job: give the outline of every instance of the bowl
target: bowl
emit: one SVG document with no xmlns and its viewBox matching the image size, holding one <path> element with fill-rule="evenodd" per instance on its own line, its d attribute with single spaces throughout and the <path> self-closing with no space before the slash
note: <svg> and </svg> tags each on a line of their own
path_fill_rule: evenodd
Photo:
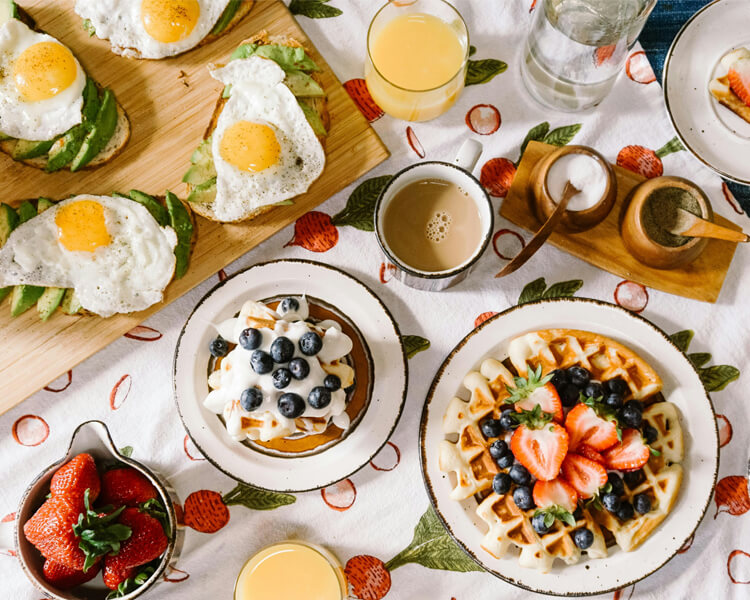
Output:
<svg viewBox="0 0 750 600">
<path fill-rule="evenodd" d="M 23 494 L 15 519 L 15 545 L 18 558 L 24 572 L 34 586 L 53 600 L 103 600 L 111 590 L 105 587 L 100 577 L 72 590 L 63 591 L 55 589 L 42 576 L 44 557 L 23 535 L 23 526 L 33 515 L 46 499 L 52 477 L 58 468 L 80 453 L 90 453 L 98 464 L 102 461 L 117 461 L 137 470 L 154 485 L 166 510 L 171 532 L 167 548 L 157 568 L 147 581 L 131 593 L 122 596 L 123 600 L 131 600 L 142 596 L 160 580 L 168 565 L 176 560 L 182 540 L 183 533 L 178 531 L 174 505 L 177 500 L 174 490 L 147 467 L 119 452 L 113 442 L 107 427 L 103 422 L 94 420 L 81 423 L 74 432 L 66 453 L 62 458 L 45 469 L 34 479 Z"/>
</svg>

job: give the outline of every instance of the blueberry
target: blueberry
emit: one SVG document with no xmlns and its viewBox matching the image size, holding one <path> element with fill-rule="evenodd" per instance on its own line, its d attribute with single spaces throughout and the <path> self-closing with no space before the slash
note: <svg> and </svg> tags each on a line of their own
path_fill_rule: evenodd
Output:
<svg viewBox="0 0 750 600">
<path fill-rule="evenodd" d="M 604 399 L 605 404 L 610 407 L 614 409 L 620 409 L 623 405 L 623 398 L 620 394 L 613 392 L 609 392 Z"/>
<path fill-rule="evenodd" d="M 594 536 L 593 532 L 585 528 L 574 530 L 573 535 L 573 540 L 575 544 L 579 549 L 584 550 L 590 548 L 594 541 Z"/>
<path fill-rule="evenodd" d="M 277 403 L 278 409 L 282 416 L 290 419 L 294 419 L 302 415 L 305 409 L 305 403 L 301 396 L 295 393 L 284 393 L 279 398 Z"/>
<path fill-rule="evenodd" d="M 619 378 L 612 379 L 606 382 L 605 385 L 606 389 L 611 393 L 615 393 L 625 398 L 630 393 L 630 389 L 627 383 L 624 379 L 617 377 Z"/>
<path fill-rule="evenodd" d="M 502 472 L 495 475 L 493 479 L 492 484 L 493 491 L 499 495 L 503 495 L 507 493 L 510 489 L 512 483 L 510 478 L 508 474 Z"/>
<path fill-rule="evenodd" d="M 551 373 L 551 377 L 550 381 L 555 387 L 559 392 L 564 384 L 568 382 L 568 377 L 566 371 L 562 369 L 556 369 Z"/>
<path fill-rule="evenodd" d="M 533 528 L 540 535 L 547 534 L 550 528 L 545 525 L 545 521 L 546 513 L 540 512 L 533 516 L 531 523 Z"/>
<path fill-rule="evenodd" d="M 297 358 L 293 358 L 289 363 L 289 369 L 294 379 L 299 380 L 303 380 L 309 375 L 310 369 L 308 362 L 303 358 L 299 357 Z"/>
<path fill-rule="evenodd" d="M 292 297 L 287 297 L 282 300 L 280 304 L 280 309 L 282 313 L 294 312 L 299 311 L 300 305 L 297 299 Z"/>
<path fill-rule="evenodd" d="M 244 410 L 249 412 L 258 408 L 261 404 L 263 400 L 263 396 L 261 390 L 254 388 L 248 388 L 241 393 L 240 400 L 240 404 Z"/>
<path fill-rule="evenodd" d="M 517 428 L 519 424 L 516 419 L 513 411 L 506 411 L 500 416 L 499 423 L 502 428 L 508 430 L 513 430 Z"/>
<path fill-rule="evenodd" d="M 618 497 L 624 495 L 624 485 L 622 480 L 620 476 L 616 473 L 610 472 L 607 480 L 611 487 L 611 493 L 617 495 Z"/>
<path fill-rule="evenodd" d="M 628 502 L 623 502 L 620 506 L 615 515 L 622 521 L 627 521 L 634 517 L 634 512 L 633 505 Z"/>
<path fill-rule="evenodd" d="M 270 354 L 275 363 L 286 363 L 292 360 L 295 348 L 293 343 L 288 337 L 281 336 L 274 340 L 270 348 Z"/>
<path fill-rule="evenodd" d="M 260 375 L 270 373 L 273 369 L 273 360 L 269 354 L 261 350 L 255 350 L 251 356 L 251 366 L 254 371 Z"/>
<path fill-rule="evenodd" d="M 290 384 L 292 377 L 291 371 L 286 368 L 280 368 L 273 372 L 272 376 L 273 384 L 276 389 L 284 389 Z"/>
<path fill-rule="evenodd" d="M 307 356 L 315 356 L 322 348 L 323 343 L 320 335 L 315 332 L 310 331 L 302 335 L 299 341 L 299 348 L 302 353 Z"/>
<path fill-rule="evenodd" d="M 240 333 L 239 340 L 239 345 L 246 350 L 254 350 L 260 347 L 262 343 L 262 334 L 258 329 L 252 328 L 247 328 Z"/>
<path fill-rule="evenodd" d="M 601 498 L 602 504 L 609 512 L 616 513 L 620 509 L 621 503 L 619 496 L 615 493 L 606 493 Z"/>
<path fill-rule="evenodd" d="M 513 493 L 513 499 L 518 508 L 525 511 L 534 508 L 535 504 L 532 495 L 531 488 L 527 486 L 518 486 Z"/>
<path fill-rule="evenodd" d="M 633 499 L 634 510 L 641 514 L 645 514 L 651 511 L 651 501 L 648 495 L 644 494 L 637 494 Z"/>
<path fill-rule="evenodd" d="M 657 429 L 650 424 L 646 423 L 643 428 L 643 436 L 647 444 L 651 444 L 656 441 L 658 437 L 658 433 Z"/>
<path fill-rule="evenodd" d="M 215 357 L 223 357 L 228 353 L 229 349 L 228 344 L 226 340 L 219 336 L 212 340 L 209 346 L 209 350 L 211 355 Z"/>
<path fill-rule="evenodd" d="M 568 368 L 567 372 L 570 382 L 580 388 L 583 388 L 589 383 L 591 376 L 590 372 L 586 369 L 582 367 L 578 366 L 573 366 Z"/>
<path fill-rule="evenodd" d="M 311 407 L 315 409 L 322 409 L 328 406 L 331 401 L 331 391 L 321 386 L 317 386 L 312 389 L 308 396 L 307 400 Z"/>
<path fill-rule="evenodd" d="M 341 378 L 334 374 L 330 374 L 325 377 L 324 381 L 324 385 L 328 390 L 332 391 L 336 391 L 341 389 Z"/>
<path fill-rule="evenodd" d="M 635 400 L 631 400 L 625 404 L 619 413 L 619 419 L 626 427 L 633 428 L 640 428 L 642 421 L 642 409 L 639 402 Z"/>
<path fill-rule="evenodd" d="M 558 392 L 561 400 L 562 405 L 566 407 L 572 407 L 578 402 L 580 393 L 579 389 L 574 384 L 570 383 L 565 383 L 562 387 Z"/>
<path fill-rule="evenodd" d="M 507 469 L 511 467 L 514 463 L 515 459 L 512 453 L 508 451 L 508 453 L 504 455 L 497 459 L 496 458 L 496 463 L 499 467 L 503 469 Z"/>
<path fill-rule="evenodd" d="M 490 445 L 489 450 L 491 457 L 496 460 L 508 453 L 508 444 L 503 440 L 496 440 Z"/>
<path fill-rule="evenodd" d="M 503 432 L 503 427 L 500 420 L 490 418 L 485 420 L 481 422 L 480 427 L 482 433 L 486 438 L 490 438 L 499 437 Z"/>
<path fill-rule="evenodd" d="M 531 484 L 531 476 L 529 472 L 525 467 L 520 464 L 515 464 L 510 468 L 509 474 L 512 480 L 519 485 L 523 486 Z"/>
<path fill-rule="evenodd" d="M 578 521 L 582 520 L 584 516 L 583 511 L 580 506 L 577 506 L 575 512 L 574 510 L 573 516 L 576 521 Z"/>
<path fill-rule="evenodd" d="M 640 469 L 636 471 L 624 472 L 623 478 L 625 483 L 630 490 L 635 489 L 639 485 L 645 480 L 645 476 L 642 470 Z"/>
<path fill-rule="evenodd" d="M 586 397 L 593 398 L 600 398 L 604 396 L 604 389 L 601 383 L 590 381 L 585 387 L 583 392 Z"/>
</svg>

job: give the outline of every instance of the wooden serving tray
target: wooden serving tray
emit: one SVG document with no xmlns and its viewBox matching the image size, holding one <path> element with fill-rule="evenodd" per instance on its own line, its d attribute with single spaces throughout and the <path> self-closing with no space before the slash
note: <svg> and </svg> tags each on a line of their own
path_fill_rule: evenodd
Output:
<svg viewBox="0 0 750 600">
<path fill-rule="evenodd" d="M 693 263 L 681 268 L 670 270 L 660 270 L 649 267 L 637 261 L 626 249 L 619 232 L 620 219 L 625 200 L 632 189 L 644 181 L 643 177 L 613 164 L 618 184 L 618 193 L 615 207 L 604 221 L 589 231 L 577 234 L 553 232 L 548 241 L 555 246 L 587 262 L 624 278 L 668 293 L 712 303 L 716 302 L 737 247 L 737 243 L 715 240 L 710 240 L 704 252 Z M 500 209 L 501 216 L 530 232 L 536 232 L 541 226 L 532 207 L 530 175 L 537 162 L 558 148 L 539 142 L 531 141 L 528 146 L 520 163 L 512 186 Z M 716 214 L 715 222 L 727 228 L 741 230 L 737 225 Z"/>
<path fill-rule="evenodd" d="M 206 67 L 211 62 L 223 63 L 242 40 L 265 28 L 272 35 L 290 35 L 304 44 L 322 70 L 320 75 L 328 97 L 331 126 L 326 142 L 327 167 L 320 178 L 290 206 L 279 207 L 246 224 L 222 225 L 198 218 L 198 239 L 187 275 L 167 286 L 164 304 L 171 302 L 330 197 L 385 160 L 390 154 L 281 0 L 261 0 L 235 29 L 209 44 L 178 57 L 156 61 L 135 61 L 112 54 L 108 42 L 87 35 L 73 10 L 74 0 L 29 0 L 21 3 L 41 28 L 71 47 L 87 71 L 102 85 L 111 87 L 131 118 L 132 138 L 122 154 L 109 164 L 92 171 L 47 174 L 0 155 L 0 169 L 4 201 L 16 206 L 22 199 L 46 196 L 58 200 L 77 193 L 107 194 L 134 189 L 161 195 L 167 188 L 184 198 L 187 192 L 181 178 L 190 165 L 190 156 L 201 140 L 223 86 L 211 78 Z M 140 323 L 164 305 L 160 303 L 142 312 L 103 319 L 98 317 L 71 317 L 58 312 L 43 324 L 34 308 L 12 320 L 7 299 L 0 307 L 0 390 L 0 415 Z"/>
</svg>

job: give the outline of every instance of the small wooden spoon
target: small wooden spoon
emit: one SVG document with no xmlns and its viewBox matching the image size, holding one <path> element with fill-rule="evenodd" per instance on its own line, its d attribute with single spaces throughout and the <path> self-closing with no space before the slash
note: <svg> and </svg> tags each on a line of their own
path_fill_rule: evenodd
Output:
<svg viewBox="0 0 750 600">
<path fill-rule="evenodd" d="M 681 208 L 677 207 L 677 219 L 673 226 L 665 229 L 675 235 L 690 237 L 710 238 L 742 243 L 750 241 L 750 237 L 742 232 L 726 228 L 701 218 Z"/>
</svg>

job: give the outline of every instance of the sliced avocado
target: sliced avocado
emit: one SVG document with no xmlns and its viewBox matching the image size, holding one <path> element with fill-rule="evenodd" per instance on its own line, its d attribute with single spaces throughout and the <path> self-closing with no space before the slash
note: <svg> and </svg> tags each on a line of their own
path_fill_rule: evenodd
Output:
<svg viewBox="0 0 750 600">
<path fill-rule="evenodd" d="M 63 312 L 67 314 L 72 315 L 76 314 L 80 311 L 82 307 L 78 299 L 75 295 L 74 289 L 66 289 L 61 302 L 60 307 Z"/>
<path fill-rule="evenodd" d="M 4 202 L 0 206 L 0 247 L 2 247 L 6 242 L 11 233 L 18 225 L 20 221 L 19 216 L 14 209 Z"/>
<path fill-rule="evenodd" d="M 69 164 L 79 152 L 86 136 L 92 127 L 100 107 L 99 93 L 96 84 L 91 78 L 87 78 L 83 93 L 82 122 L 69 130 L 53 144 L 49 151 L 48 161 L 46 167 L 46 172 L 54 172 Z"/>
<path fill-rule="evenodd" d="M 110 89 L 105 89 L 101 104 L 94 123 L 93 127 L 84 140 L 80 150 L 71 163 L 70 170 L 74 172 L 81 169 L 95 158 L 107 144 L 115 132 L 118 118 L 116 101 L 114 95 Z"/>
<path fill-rule="evenodd" d="M 25 312 L 34 305 L 44 292 L 46 288 L 37 286 L 25 285 L 18 285 L 13 288 L 11 296 L 11 316 L 16 317 Z"/>
<path fill-rule="evenodd" d="M 187 199 L 188 202 L 200 204 L 209 204 L 213 202 L 216 196 L 216 179 L 215 177 L 200 184 L 193 188 Z"/>
<path fill-rule="evenodd" d="M 10 136 L 1 132 L 0 133 L 0 141 L 5 141 L 14 139 Z"/>
<path fill-rule="evenodd" d="M 146 207 L 155 220 L 163 227 L 168 225 L 170 220 L 167 210 L 152 196 L 138 190 L 131 190 L 129 197 L 132 200 Z"/>
<path fill-rule="evenodd" d="M 10 287 L 0 288 L 0 303 L 12 292 L 13 288 L 13 286 L 8 286 Z"/>
<path fill-rule="evenodd" d="M 19 225 L 24 223 L 37 215 L 37 210 L 31 202 L 27 201 L 23 201 L 19 206 L 17 210 L 19 218 Z"/>
<path fill-rule="evenodd" d="M 222 92 L 222 99 L 226 99 L 230 98 L 231 94 L 231 90 L 232 88 L 231 84 L 225 86 Z"/>
<path fill-rule="evenodd" d="M 124 198 L 127 199 L 131 199 L 129 195 L 114 191 L 111 195 L 114 197 Z"/>
<path fill-rule="evenodd" d="M 210 34 L 216 35 L 220 34 L 231 22 L 241 5 L 243 0 L 230 0 L 225 9 L 212 30 Z"/>
<path fill-rule="evenodd" d="M 66 291 L 65 288 L 60 288 L 48 287 L 40 297 L 37 302 L 37 309 L 41 320 L 46 321 L 54 312 L 60 304 Z"/>
<path fill-rule="evenodd" d="M 192 164 L 198 164 L 203 162 L 206 160 L 213 160 L 211 148 L 212 136 L 209 136 L 208 138 L 202 141 L 198 147 L 192 154 L 190 159 Z"/>
<path fill-rule="evenodd" d="M 298 103 L 302 109 L 308 122 L 311 126 L 315 134 L 319 136 L 326 136 L 327 132 L 320 116 L 312 107 L 302 100 L 298 99 Z"/>
<path fill-rule="evenodd" d="M 15 3 L 10 0 L 0 0 L 0 27 L 6 22 L 12 19 L 17 17 L 17 13 Z"/>
<path fill-rule="evenodd" d="M 37 212 L 40 213 L 54 206 L 54 202 L 50 199 L 45 197 L 40 197 L 37 201 Z"/>
<path fill-rule="evenodd" d="M 82 112 L 83 122 L 93 125 L 101 105 L 98 88 L 94 80 L 88 77 L 83 91 L 83 105 Z"/>
<path fill-rule="evenodd" d="M 217 174 L 213 161 L 208 163 L 192 165 L 183 177 L 182 181 L 192 185 L 198 185 L 212 178 L 216 178 Z"/>
<path fill-rule="evenodd" d="M 12 158 L 17 161 L 35 158 L 46 155 L 56 140 L 40 141 L 36 141 L 24 140 L 18 139 L 15 144 L 12 151 Z"/>
<path fill-rule="evenodd" d="M 284 82 L 296 97 L 321 97 L 325 96 L 325 92 L 317 82 L 307 74 L 299 70 L 287 71 Z"/>
<path fill-rule="evenodd" d="M 178 243 L 174 250 L 176 261 L 174 278 L 179 280 L 186 272 L 188 267 L 193 233 L 193 224 L 187 210 L 177 196 L 169 191 L 166 191 L 166 203 L 171 225 L 177 236 Z"/>
</svg>

